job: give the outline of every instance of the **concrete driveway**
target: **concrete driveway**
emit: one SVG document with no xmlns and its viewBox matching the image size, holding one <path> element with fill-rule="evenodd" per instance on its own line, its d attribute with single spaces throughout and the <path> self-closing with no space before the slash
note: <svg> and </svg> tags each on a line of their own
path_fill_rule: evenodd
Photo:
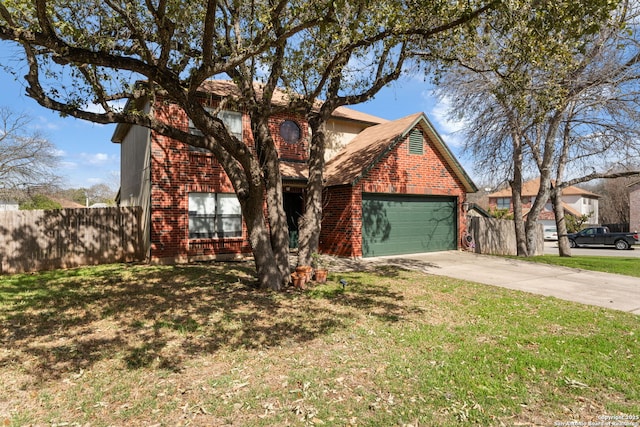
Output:
<svg viewBox="0 0 640 427">
<path fill-rule="evenodd" d="M 480 255 L 462 251 L 448 251 L 390 257 L 366 258 L 361 262 L 372 263 L 383 262 L 420 270 L 430 274 L 440 275 L 542 295 L 555 297 L 575 302 L 619 310 L 640 315 L 640 278 L 562 267 L 553 266 L 492 256 Z"/>
</svg>

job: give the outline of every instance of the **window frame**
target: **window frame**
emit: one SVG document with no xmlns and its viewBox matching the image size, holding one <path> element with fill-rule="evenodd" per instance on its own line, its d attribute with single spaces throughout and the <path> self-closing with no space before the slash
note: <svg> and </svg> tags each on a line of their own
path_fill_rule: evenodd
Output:
<svg viewBox="0 0 640 427">
<path fill-rule="evenodd" d="M 510 209 L 511 207 L 511 198 L 507 197 L 500 197 L 496 198 L 496 208 L 499 209 Z M 507 205 L 506 207 L 504 206 L 505 202 L 506 200 Z"/>
<path fill-rule="evenodd" d="M 290 119 L 284 119 L 280 124 L 278 128 L 279 135 L 286 144 L 291 145 L 295 145 L 299 144 L 302 140 L 302 128 L 298 122 L 294 120 Z M 290 133 L 294 130 L 298 132 L 294 142 L 290 137 L 294 136 Z"/>
<path fill-rule="evenodd" d="M 243 238 L 243 231 L 242 216 L 239 201 L 234 193 L 196 192 L 190 192 L 188 195 L 188 237 L 190 240 L 203 239 L 216 239 Z M 231 212 L 224 212 L 227 208 L 231 208 Z M 233 203 L 223 202 L 221 200 L 227 200 Z M 204 208 L 201 212 L 199 208 Z"/>
<path fill-rule="evenodd" d="M 243 141 L 243 113 L 236 111 L 223 109 L 217 112 L 215 116 L 222 121 L 229 132 L 241 142 Z M 202 136 L 203 134 L 199 129 L 195 127 L 191 119 L 188 116 L 188 130 L 190 134 Z M 209 114 L 214 115 L 215 109 L 206 106 L 205 109 Z M 196 147 L 191 147 L 196 151 L 202 151 L 209 152 L 209 150 L 203 149 Z M 230 121 L 230 117 L 234 117 L 235 121 Z M 233 129 L 238 126 L 239 120 L 239 129 Z"/>
</svg>

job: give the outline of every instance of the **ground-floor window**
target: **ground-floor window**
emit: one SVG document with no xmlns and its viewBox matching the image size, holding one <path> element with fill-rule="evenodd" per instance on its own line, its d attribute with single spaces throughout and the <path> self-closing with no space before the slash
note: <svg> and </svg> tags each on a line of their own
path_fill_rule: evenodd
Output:
<svg viewBox="0 0 640 427">
<path fill-rule="evenodd" d="M 242 237 L 242 220 L 240 204 L 235 194 L 217 193 L 189 193 L 189 238 L 193 239 L 204 238 Z"/>
</svg>

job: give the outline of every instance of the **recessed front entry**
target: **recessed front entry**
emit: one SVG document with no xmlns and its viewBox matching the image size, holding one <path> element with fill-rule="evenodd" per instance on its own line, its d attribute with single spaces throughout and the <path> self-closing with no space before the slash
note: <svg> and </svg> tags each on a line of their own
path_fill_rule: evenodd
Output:
<svg viewBox="0 0 640 427">
<path fill-rule="evenodd" d="M 299 218 L 301 217 L 304 210 L 304 199 L 302 193 L 294 193 L 286 192 L 283 193 L 284 205 L 284 210 L 286 215 L 289 232 L 289 248 L 292 249 L 298 248 L 299 224 Z"/>
</svg>

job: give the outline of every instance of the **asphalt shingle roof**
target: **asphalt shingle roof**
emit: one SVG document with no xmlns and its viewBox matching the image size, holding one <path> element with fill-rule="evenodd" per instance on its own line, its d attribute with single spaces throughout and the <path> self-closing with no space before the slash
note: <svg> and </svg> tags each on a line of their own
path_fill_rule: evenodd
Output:
<svg viewBox="0 0 640 427">
<path fill-rule="evenodd" d="M 327 164 L 325 169 L 326 185 L 330 186 L 346 184 L 351 184 L 363 175 L 367 167 L 372 166 L 384 154 L 391 144 L 403 135 L 411 125 L 419 119 L 422 113 L 417 113 L 407 117 L 370 127 L 362 131 L 333 158 Z"/>
<path fill-rule="evenodd" d="M 477 188 L 454 156 L 436 132 L 423 113 L 416 113 L 400 119 L 379 124 L 365 129 L 361 132 L 334 157 L 327 162 L 325 170 L 325 186 L 331 186 L 353 184 L 361 178 L 398 143 L 403 140 L 410 131 L 417 126 L 422 126 L 429 140 L 442 155 L 452 168 L 465 187 L 467 192 L 476 192 Z"/>
<path fill-rule="evenodd" d="M 536 178 L 523 183 L 522 190 L 522 196 L 528 197 L 537 195 L 540 185 L 540 178 Z M 582 189 L 574 186 L 569 186 L 562 191 L 562 195 L 580 195 L 595 198 L 599 198 L 600 196 L 587 190 Z M 506 197 L 511 197 L 512 195 L 510 186 L 488 195 L 489 198 Z M 555 181 L 552 179 L 552 185 L 555 185 Z"/>
</svg>

